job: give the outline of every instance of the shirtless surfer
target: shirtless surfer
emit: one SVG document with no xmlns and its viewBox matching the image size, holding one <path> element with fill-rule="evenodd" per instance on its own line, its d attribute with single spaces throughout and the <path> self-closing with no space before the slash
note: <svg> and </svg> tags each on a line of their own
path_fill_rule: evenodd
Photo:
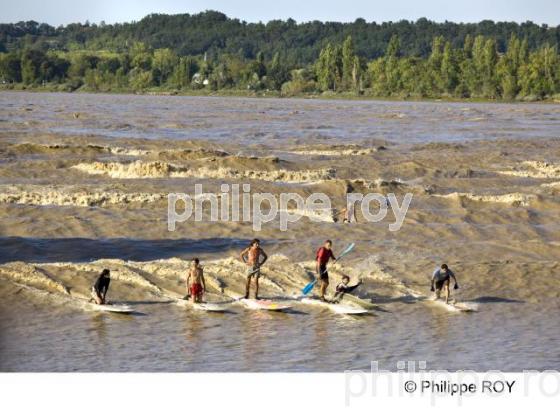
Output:
<svg viewBox="0 0 560 410">
<path fill-rule="evenodd" d="M 192 299 L 192 303 L 198 303 L 202 302 L 202 296 L 205 291 L 206 287 L 204 278 L 203 269 L 200 265 L 200 262 L 198 258 L 194 258 L 192 261 L 191 267 L 188 273 L 187 280 L 187 290 L 188 294 Z"/>
<path fill-rule="evenodd" d="M 268 258 L 268 256 L 260 246 L 260 239 L 253 239 L 248 247 L 243 250 L 240 255 L 241 261 L 248 266 L 247 271 L 247 277 L 245 299 L 249 299 L 250 286 L 252 277 L 255 277 L 255 299 L 259 299 L 258 295 L 259 287 L 260 268 L 265 263 Z"/>
</svg>

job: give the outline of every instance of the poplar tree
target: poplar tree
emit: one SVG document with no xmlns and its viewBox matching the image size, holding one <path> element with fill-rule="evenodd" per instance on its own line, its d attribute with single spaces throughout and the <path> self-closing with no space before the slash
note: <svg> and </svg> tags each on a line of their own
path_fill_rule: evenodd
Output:
<svg viewBox="0 0 560 410">
<path fill-rule="evenodd" d="M 355 54 L 353 42 L 351 36 L 348 36 L 345 40 L 342 46 L 342 75 L 341 88 L 344 90 L 355 89 L 357 83 L 356 81 L 357 77 L 355 62 Z"/>
<path fill-rule="evenodd" d="M 485 41 L 482 57 L 482 77 L 483 95 L 484 97 L 495 98 L 497 97 L 497 90 L 498 86 L 497 82 L 496 71 L 497 58 L 496 43 L 494 39 L 490 38 Z"/>
<path fill-rule="evenodd" d="M 521 43 L 515 34 L 512 34 L 508 43 L 506 52 L 499 61 L 496 68 L 496 73 L 498 78 L 500 94 L 505 99 L 511 99 L 515 98 L 519 90 L 518 79 L 519 66 L 526 61 L 522 62 Z"/>
<path fill-rule="evenodd" d="M 440 74 L 442 90 L 449 94 L 454 94 L 456 88 L 458 84 L 458 68 L 457 59 L 449 41 L 448 40 L 445 44 L 441 60 Z"/>
</svg>

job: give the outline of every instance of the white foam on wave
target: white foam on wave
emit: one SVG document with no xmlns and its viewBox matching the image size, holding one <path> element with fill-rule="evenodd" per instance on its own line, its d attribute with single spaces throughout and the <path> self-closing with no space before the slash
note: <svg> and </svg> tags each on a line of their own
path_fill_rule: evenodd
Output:
<svg viewBox="0 0 560 410">
<path fill-rule="evenodd" d="M 240 170 L 224 167 L 215 168 L 201 167 L 195 167 L 191 168 L 160 161 L 137 161 L 129 163 L 109 162 L 80 163 L 72 168 L 91 175 L 104 175 L 111 178 L 126 179 L 161 178 L 197 178 L 220 179 L 256 179 L 274 182 L 286 182 L 299 183 L 333 179 L 336 173 L 334 169 L 311 170 Z"/>
<path fill-rule="evenodd" d="M 0 195 L 0 203 L 42 206 L 67 206 L 90 207 L 102 207 L 110 205 L 118 205 L 134 203 L 139 203 L 144 204 L 156 202 L 167 198 L 167 193 L 157 193 L 135 192 L 129 193 L 110 190 L 103 190 L 99 188 L 77 189 L 74 187 L 64 187 L 52 185 L 15 185 L 13 184 L 0 186 L 1 190 Z"/>
<path fill-rule="evenodd" d="M 500 173 L 506 175 L 521 177 L 546 179 L 553 178 L 560 178 L 560 166 L 548 162 L 542 161 L 523 161 L 520 166 L 516 166 L 516 167 L 510 170 L 498 171 Z"/>
<path fill-rule="evenodd" d="M 493 195 L 479 195 L 470 193 L 458 192 L 454 192 L 449 194 L 432 194 L 432 196 L 455 200 L 460 200 L 464 199 L 476 202 L 497 203 L 501 203 L 519 207 L 525 207 L 530 206 L 531 202 L 537 199 L 537 195 L 525 194 L 516 192 L 512 193 Z"/>
</svg>

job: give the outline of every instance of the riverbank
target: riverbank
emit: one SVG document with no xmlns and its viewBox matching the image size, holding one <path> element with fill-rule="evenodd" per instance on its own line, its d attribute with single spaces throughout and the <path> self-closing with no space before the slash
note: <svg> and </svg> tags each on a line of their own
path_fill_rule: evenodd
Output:
<svg viewBox="0 0 560 410">
<path fill-rule="evenodd" d="M 204 89 L 194 89 L 184 90 L 152 88 L 141 91 L 136 91 L 129 89 L 95 90 L 84 87 L 73 89 L 67 84 L 61 84 L 41 86 L 24 86 L 20 84 L 14 85 L 0 85 L 0 92 L 20 92 L 71 93 L 129 95 L 174 96 L 194 96 L 232 98 L 230 97 L 264 98 L 305 99 L 330 100 L 381 101 L 439 102 L 491 103 L 537 103 L 560 104 L 560 95 L 551 96 L 540 99 L 535 96 L 529 96 L 513 100 L 503 99 L 492 99 L 480 97 L 466 98 L 447 96 L 434 97 L 414 96 L 382 96 L 370 95 L 366 92 L 358 94 L 354 92 L 314 92 L 300 93 L 293 95 L 283 95 L 280 91 L 270 90 L 262 91 L 231 89 L 214 90 Z"/>
</svg>

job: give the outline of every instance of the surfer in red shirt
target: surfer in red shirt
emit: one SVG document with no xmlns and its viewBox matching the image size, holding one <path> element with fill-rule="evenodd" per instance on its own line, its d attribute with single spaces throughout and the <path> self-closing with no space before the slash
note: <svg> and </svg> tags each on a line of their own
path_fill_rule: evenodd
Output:
<svg viewBox="0 0 560 410">
<path fill-rule="evenodd" d="M 320 290 L 320 296 L 321 300 L 325 301 L 325 293 L 327 288 L 329 284 L 329 280 L 327 268 L 327 265 L 331 258 L 336 262 L 336 259 L 332 251 L 332 240 L 326 240 L 323 246 L 317 250 L 316 257 L 316 272 L 319 277 L 321 283 Z"/>
</svg>

